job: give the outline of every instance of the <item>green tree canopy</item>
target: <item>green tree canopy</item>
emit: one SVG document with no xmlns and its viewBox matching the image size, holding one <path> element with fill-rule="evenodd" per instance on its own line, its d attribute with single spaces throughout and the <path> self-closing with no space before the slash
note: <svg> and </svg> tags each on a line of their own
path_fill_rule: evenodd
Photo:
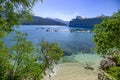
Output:
<svg viewBox="0 0 120 80">
<path fill-rule="evenodd" d="M 18 25 L 26 20 L 30 19 L 28 20 L 30 20 L 31 12 L 32 14 L 32 9 L 36 1 L 37 3 L 38 0 L 0 0 L 0 37 L 3 36 L 3 32 L 7 32 L 7 33 L 12 31 L 13 30 L 13 26 L 16 25 Z M 41 1 L 43 0 L 40 0 Z"/>
<path fill-rule="evenodd" d="M 11 55 L 9 59 L 7 59 L 11 62 L 9 62 L 11 65 L 11 69 L 8 71 L 7 69 L 8 75 L 6 75 L 6 79 L 7 78 L 6 80 L 22 80 L 23 79 L 28 80 L 32 79 L 30 80 L 40 80 L 42 77 L 42 73 L 38 73 L 42 71 L 41 65 L 42 66 L 40 62 L 39 64 L 36 60 L 37 57 L 34 56 L 34 53 L 35 49 L 32 43 L 33 42 L 28 41 L 26 38 L 27 34 L 25 33 L 16 32 L 16 34 L 14 38 L 12 39 L 17 43 L 11 47 L 9 51 L 10 54 L 8 55 Z"/>
<path fill-rule="evenodd" d="M 113 14 L 111 17 L 103 19 L 103 21 L 99 24 L 96 25 L 94 32 L 94 41 L 96 45 L 96 52 L 99 54 L 104 55 L 108 55 L 109 54 L 113 51 L 117 49 L 120 50 L 120 11 L 118 11 L 118 12 Z"/>
<path fill-rule="evenodd" d="M 32 8 L 37 0 L 0 0 L 0 80 L 41 80 L 42 76 L 43 78 L 43 73 L 53 65 L 53 63 L 57 62 L 63 54 L 63 52 L 58 46 L 56 43 L 52 43 L 50 44 L 46 42 L 41 43 L 41 45 L 39 45 L 40 53 L 38 56 L 35 56 L 34 52 L 36 51 L 35 47 L 33 46 L 32 42 L 28 41 L 26 38 L 27 34 L 23 34 L 19 32 L 14 33 L 17 35 L 13 38 L 15 40 L 16 44 L 14 44 L 11 48 L 7 48 L 4 44 L 4 39 L 6 35 L 7 34 L 13 31 L 14 31 L 14 26 L 16 26 L 20 24 L 26 20 L 30 20 L 31 18 L 32 13 Z M 41 58 L 40 60 L 37 58 Z M 39 0 L 41 1 L 43 0 Z"/>
<path fill-rule="evenodd" d="M 57 63 L 59 59 L 63 56 L 64 53 L 62 49 L 59 48 L 57 43 L 51 43 L 45 42 L 43 39 L 42 43 L 39 44 L 40 48 L 38 49 L 41 55 L 42 56 L 40 56 L 43 61 L 44 66 L 42 67 L 44 67 L 43 70 L 48 68 L 52 66 L 52 65 Z"/>
</svg>

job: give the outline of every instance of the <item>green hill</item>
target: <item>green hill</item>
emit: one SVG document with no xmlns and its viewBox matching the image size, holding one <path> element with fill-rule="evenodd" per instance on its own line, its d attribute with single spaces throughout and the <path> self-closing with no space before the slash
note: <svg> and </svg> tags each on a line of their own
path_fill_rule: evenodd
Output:
<svg viewBox="0 0 120 80">
<path fill-rule="evenodd" d="M 22 24 L 25 25 L 66 25 L 66 24 L 53 20 L 46 18 L 39 17 L 35 16 L 32 16 L 32 21 L 27 21 L 24 23 Z"/>
</svg>

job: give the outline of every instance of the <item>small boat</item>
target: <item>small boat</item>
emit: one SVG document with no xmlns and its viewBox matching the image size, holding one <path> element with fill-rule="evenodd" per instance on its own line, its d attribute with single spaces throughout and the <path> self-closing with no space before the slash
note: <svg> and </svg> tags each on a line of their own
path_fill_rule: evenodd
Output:
<svg viewBox="0 0 120 80">
<path fill-rule="evenodd" d="M 39 29 L 37 26 L 36 29 Z"/>
<path fill-rule="evenodd" d="M 43 27 L 41 27 L 41 29 L 46 29 Z"/>
</svg>

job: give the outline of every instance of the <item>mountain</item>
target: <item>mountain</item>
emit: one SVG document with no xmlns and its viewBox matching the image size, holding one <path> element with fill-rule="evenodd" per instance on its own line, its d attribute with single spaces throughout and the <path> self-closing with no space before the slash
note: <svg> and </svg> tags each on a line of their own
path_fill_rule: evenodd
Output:
<svg viewBox="0 0 120 80">
<path fill-rule="evenodd" d="M 50 17 L 46 18 L 49 19 L 59 22 L 63 23 L 67 25 L 69 24 L 69 21 L 65 21 L 57 18 L 48 18 Z"/>
<path fill-rule="evenodd" d="M 51 19 L 39 17 L 37 16 L 32 16 L 32 21 L 28 22 L 30 21 L 26 21 L 26 22 L 22 24 L 25 25 L 67 25 L 61 22 L 56 21 Z"/>
</svg>

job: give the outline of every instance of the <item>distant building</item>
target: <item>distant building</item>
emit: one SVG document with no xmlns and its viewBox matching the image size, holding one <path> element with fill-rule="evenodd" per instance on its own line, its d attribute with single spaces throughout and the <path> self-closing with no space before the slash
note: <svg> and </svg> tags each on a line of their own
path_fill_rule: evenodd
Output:
<svg viewBox="0 0 120 80">
<path fill-rule="evenodd" d="M 80 16 L 75 17 L 77 18 L 71 20 L 69 23 L 69 27 L 74 27 L 87 28 L 93 28 L 95 24 L 97 24 L 101 23 L 103 17 L 99 17 L 91 18 L 85 18 L 85 19 Z"/>
</svg>

